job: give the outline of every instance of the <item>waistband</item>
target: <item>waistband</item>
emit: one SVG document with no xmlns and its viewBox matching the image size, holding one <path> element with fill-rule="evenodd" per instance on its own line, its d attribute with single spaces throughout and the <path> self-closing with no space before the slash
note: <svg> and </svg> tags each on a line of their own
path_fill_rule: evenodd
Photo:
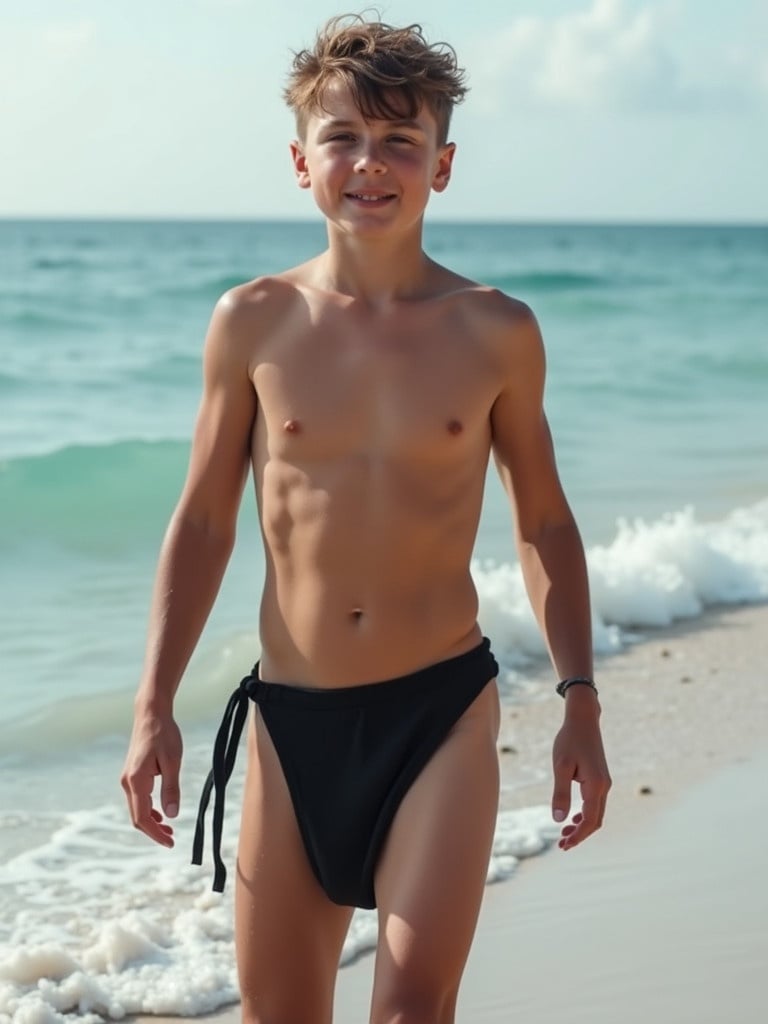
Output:
<svg viewBox="0 0 768 1024">
<path fill-rule="evenodd" d="M 212 766 L 204 784 L 198 810 L 193 846 L 192 864 L 202 865 L 204 841 L 205 817 L 212 793 L 215 789 L 212 824 L 214 871 L 213 891 L 222 892 L 226 881 L 226 869 L 220 852 L 225 806 L 225 789 L 234 768 L 239 743 L 248 711 L 248 701 L 252 700 L 259 705 L 276 704 L 330 711 L 345 708 L 364 707 L 382 700 L 392 700 L 406 693 L 426 689 L 439 682 L 447 666 L 462 670 L 475 661 L 489 660 L 491 675 L 499 670 L 490 650 L 490 641 L 484 637 L 480 644 L 464 653 L 399 677 L 379 682 L 336 688 L 312 688 L 259 680 L 259 662 L 241 681 L 228 700 L 214 743 Z"/>
</svg>

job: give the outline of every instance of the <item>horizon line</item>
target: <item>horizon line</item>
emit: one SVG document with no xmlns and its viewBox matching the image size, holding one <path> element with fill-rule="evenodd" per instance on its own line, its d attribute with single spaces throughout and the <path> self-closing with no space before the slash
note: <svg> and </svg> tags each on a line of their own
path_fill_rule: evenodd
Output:
<svg viewBox="0 0 768 1024">
<path fill-rule="evenodd" d="M 501 218 L 460 216 L 451 218 L 431 217 L 424 220 L 425 229 L 433 225 L 454 226 L 539 226 L 588 227 L 729 227 L 768 228 L 768 219 L 747 220 L 743 218 L 721 219 L 680 218 L 676 219 L 648 218 L 598 217 L 593 218 L 517 217 Z M 286 216 L 179 214 L 11 214 L 0 212 L 0 223 L 39 223 L 43 222 L 78 223 L 254 224 L 295 225 L 325 227 L 321 218 Z"/>
</svg>

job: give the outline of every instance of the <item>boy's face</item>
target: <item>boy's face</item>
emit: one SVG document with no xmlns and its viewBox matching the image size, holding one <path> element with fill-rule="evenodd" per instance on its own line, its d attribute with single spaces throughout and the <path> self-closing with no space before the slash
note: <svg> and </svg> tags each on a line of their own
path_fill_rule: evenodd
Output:
<svg viewBox="0 0 768 1024">
<path fill-rule="evenodd" d="M 411 226 L 422 218 L 431 190 L 443 191 L 448 184 L 455 147 L 451 142 L 439 146 L 437 122 L 425 104 L 414 119 L 366 121 L 355 104 L 348 88 L 341 80 L 327 87 L 322 106 L 308 116 L 303 140 L 292 143 L 291 151 L 299 186 L 312 189 L 317 205 L 328 220 L 346 231 L 367 234 Z"/>
</svg>

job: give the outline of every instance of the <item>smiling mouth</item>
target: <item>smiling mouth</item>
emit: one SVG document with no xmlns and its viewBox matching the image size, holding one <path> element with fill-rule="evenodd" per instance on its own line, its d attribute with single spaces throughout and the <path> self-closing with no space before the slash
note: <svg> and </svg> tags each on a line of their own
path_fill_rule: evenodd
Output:
<svg viewBox="0 0 768 1024">
<path fill-rule="evenodd" d="M 349 192 L 345 194 L 347 198 L 372 204 L 387 201 L 395 198 L 394 194 L 375 194 L 363 193 Z"/>
</svg>

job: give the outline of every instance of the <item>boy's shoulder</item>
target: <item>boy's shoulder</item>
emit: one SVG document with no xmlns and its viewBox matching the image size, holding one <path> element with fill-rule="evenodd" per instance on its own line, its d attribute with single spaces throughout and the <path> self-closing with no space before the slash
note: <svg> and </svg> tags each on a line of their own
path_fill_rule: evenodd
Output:
<svg viewBox="0 0 768 1024">
<path fill-rule="evenodd" d="M 297 290 L 294 284 L 283 274 L 261 276 L 230 288 L 220 296 L 215 304 L 211 319 L 211 333 L 230 343 L 236 343 L 239 339 L 251 345 L 259 339 L 268 337 L 290 314 L 297 301 Z"/>
<path fill-rule="evenodd" d="M 468 310 L 487 319 L 489 324 L 495 324 L 501 329 L 520 326 L 535 318 L 531 309 L 525 302 L 506 293 L 496 287 L 474 282 L 461 294 Z"/>
<path fill-rule="evenodd" d="M 250 326 L 255 318 L 263 329 L 273 326 L 292 310 L 301 299 L 308 276 L 308 270 L 315 261 L 311 260 L 304 264 L 272 274 L 262 275 L 227 290 L 216 303 L 215 312 L 235 328 L 241 323 Z"/>
<path fill-rule="evenodd" d="M 483 352 L 500 380 L 527 380 L 541 375 L 545 364 L 544 345 L 538 322 L 532 309 L 527 303 L 508 294 L 496 287 L 469 281 L 456 291 L 457 307 L 452 312 L 451 319 L 471 341 L 476 351 Z"/>
<path fill-rule="evenodd" d="M 235 374 L 240 374 L 244 366 L 248 367 L 249 376 L 254 364 L 263 356 L 265 347 L 289 319 L 296 300 L 296 289 L 279 275 L 259 277 L 232 287 L 222 294 L 214 305 L 205 339 L 204 359 L 214 365 L 230 367 Z"/>
<path fill-rule="evenodd" d="M 268 315 L 272 311 L 277 312 L 295 299 L 296 288 L 287 275 L 277 274 L 261 276 L 232 287 L 222 294 L 216 305 L 216 311 L 234 323 L 256 313 L 260 316 Z"/>
<path fill-rule="evenodd" d="M 495 324 L 502 329 L 523 325 L 535 319 L 533 312 L 527 304 L 496 287 L 471 279 L 445 267 L 438 267 L 446 297 L 454 300 L 457 305 L 471 314 L 487 319 L 489 325 Z"/>
<path fill-rule="evenodd" d="M 496 287 L 454 275 L 455 288 L 448 294 L 452 307 L 451 313 L 468 327 L 472 335 L 487 342 L 492 348 L 506 355 L 518 354 L 521 348 L 541 348 L 542 342 L 538 322 L 532 309 L 527 303 L 508 294 Z"/>
</svg>

